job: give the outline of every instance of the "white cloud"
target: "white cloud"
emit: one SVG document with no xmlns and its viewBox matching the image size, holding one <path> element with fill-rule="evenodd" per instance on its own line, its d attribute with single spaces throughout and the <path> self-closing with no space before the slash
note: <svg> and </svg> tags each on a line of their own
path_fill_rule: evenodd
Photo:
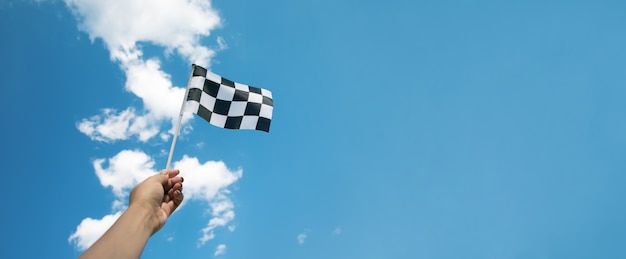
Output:
<svg viewBox="0 0 626 259">
<path fill-rule="evenodd" d="M 220 255 L 222 255 L 226 253 L 226 250 L 227 248 L 225 244 L 219 244 L 216 248 L 215 253 L 214 251 L 214 256 L 216 256 L 216 257 Z"/>
<path fill-rule="evenodd" d="M 75 232 L 68 238 L 68 242 L 72 243 L 80 250 L 85 250 L 89 247 L 118 219 L 122 212 L 118 212 L 113 214 L 107 215 L 100 219 L 85 218 L 77 227 Z"/>
<path fill-rule="evenodd" d="M 125 65 L 127 78 L 126 89 L 142 99 L 145 109 L 149 111 L 150 115 L 158 119 L 163 118 L 173 118 L 177 116 L 180 109 L 185 89 L 181 88 L 173 88 L 171 80 L 171 76 L 160 69 L 160 62 L 156 59 L 151 59 L 144 61 L 136 61 Z M 172 98 L 176 96 L 180 98 Z"/>
<path fill-rule="evenodd" d="M 137 116 L 133 108 L 129 108 L 119 113 L 113 109 L 102 109 L 102 115 L 95 115 L 88 119 L 83 119 L 77 126 L 79 131 L 89 136 L 93 140 L 105 142 L 109 142 L 127 139 L 130 135 L 129 126 Z"/>
<path fill-rule="evenodd" d="M 307 237 L 307 233 L 305 232 L 298 234 L 296 238 L 297 238 L 298 244 L 304 244 L 305 240 Z"/>
<path fill-rule="evenodd" d="M 339 227 L 337 227 L 331 232 L 335 235 L 340 235 L 342 233 L 342 229 Z"/>
<path fill-rule="evenodd" d="M 113 108 L 103 109 L 101 114 L 84 119 L 77 125 L 78 129 L 93 140 L 105 142 L 112 142 L 118 140 L 126 140 L 135 135 L 141 141 L 146 142 L 160 133 L 160 127 L 163 122 L 170 122 L 172 127 L 175 125 L 184 95 L 185 89 L 172 86 L 170 75 L 160 70 L 160 63 L 156 58 L 147 60 L 136 60 L 123 65 L 127 76 L 126 89 L 141 99 L 144 107 L 144 115 L 137 114 L 135 107 L 129 107 L 119 113 Z M 183 118 L 183 123 L 187 122 L 192 116 L 188 115 Z M 162 141 L 169 140 L 168 135 L 160 137 Z"/>
<path fill-rule="evenodd" d="M 173 167 L 181 170 L 181 174 L 185 179 L 185 183 L 184 187 L 186 200 L 197 199 L 210 201 L 222 198 L 217 194 L 227 194 L 228 192 L 227 187 L 242 177 L 243 173 L 243 169 L 238 169 L 234 171 L 229 170 L 223 162 L 219 161 L 209 161 L 202 164 L 195 158 L 184 155 L 182 159 L 174 163 Z M 226 207 L 225 204 L 224 206 L 220 206 L 220 208 Z"/>
<path fill-rule="evenodd" d="M 108 160 L 108 167 L 104 169 L 105 159 L 96 159 L 93 163 L 94 168 L 102 186 L 112 188 L 115 195 L 119 198 L 126 196 L 132 187 L 138 183 L 156 172 L 153 168 L 155 164 L 153 160 L 146 154 L 137 150 L 124 150 Z"/>
<path fill-rule="evenodd" d="M 220 18 L 217 12 L 212 7 L 210 1 L 196 0 L 110 0 L 106 1 L 96 0 L 65 0 L 66 4 L 79 20 L 79 28 L 88 33 L 92 40 L 99 38 L 103 40 L 111 52 L 111 57 L 124 63 L 128 60 L 133 60 L 142 54 L 138 42 L 148 42 L 164 47 L 170 51 L 176 51 L 190 61 L 206 66 L 215 52 L 200 45 L 200 37 L 209 35 L 210 31 L 220 26 Z"/>
<path fill-rule="evenodd" d="M 65 0 L 66 4 L 78 20 L 79 28 L 88 34 L 92 40 L 101 39 L 110 51 L 111 59 L 119 63 L 127 78 L 125 88 L 142 100 L 144 111 L 138 114 L 132 106 L 118 113 L 113 109 L 106 109 L 100 114 L 81 121 L 77 126 L 79 130 L 94 140 L 108 142 L 136 137 L 144 143 L 160 133 L 163 122 L 172 122 L 172 128 L 178 115 L 185 88 L 173 86 L 170 75 L 161 70 L 160 61 L 156 58 L 144 59 L 141 44 L 151 44 L 163 47 L 166 54 L 178 53 L 189 62 L 208 67 L 216 51 L 200 45 L 201 37 L 209 36 L 210 32 L 220 26 L 220 18 L 208 0 L 111 0 L 107 1 L 95 0 Z M 218 50 L 226 49 L 226 42 L 218 36 Z"/>
<path fill-rule="evenodd" d="M 196 199 L 207 202 L 211 209 L 211 218 L 207 224 L 202 230 L 203 235 L 199 239 L 199 246 L 204 245 L 208 240 L 215 238 L 214 229 L 218 227 L 222 227 L 226 226 L 235 218 L 234 205 L 228 197 L 229 191 L 228 187 L 242 177 L 243 173 L 242 168 L 235 171 L 230 171 L 222 161 L 209 161 L 201 165 L 197 159 L 185 156 L 179 161 L 172 166 L 181 170 L 181 174 L 185 179 L 184 189 L 185 191 L 185 201 Z"/>
</svg>

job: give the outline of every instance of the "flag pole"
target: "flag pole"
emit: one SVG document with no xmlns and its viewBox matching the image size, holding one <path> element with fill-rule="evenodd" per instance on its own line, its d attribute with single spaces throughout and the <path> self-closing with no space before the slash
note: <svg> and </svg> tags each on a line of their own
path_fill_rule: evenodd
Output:
<svg viewBox="0 0 626 259">
<path fill-rule="evenodd" d="M 188 83 L 186 87 L 185 95 L 184 96 L 179 114 L 178 120 L 176 126 L 175 131 L 172 142 L 166 166 L 166 169 L 170 169 L 171 162 L 173 154 L 174 149 L 176 144 L 177 137 L 179 133 L 180 128 L 183 115 L 183 109 L 188 95 L 190 82 L 193 75 L 193 70 L 194 72 L 196 64 L 192 64 L 192 68 L 189 76 Z"/>
</svg>

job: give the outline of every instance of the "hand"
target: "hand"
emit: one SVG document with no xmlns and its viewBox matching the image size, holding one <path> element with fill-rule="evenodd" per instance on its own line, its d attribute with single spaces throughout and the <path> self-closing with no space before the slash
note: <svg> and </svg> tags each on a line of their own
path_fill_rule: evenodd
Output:
<svg viewBox="0 0 626 259">
<path fill-rule="evenodd" d="M 88 249 L 80 256 L 81 259 L 118 258 L 118 259 L 135 258 L 139 258 L 149 238 L 164 225 L 170 215 L 179 207 L 183 200 L 182 188 L 183 178 L 178 176 L 179 170 L 173 169 L 168 170 L 164 170 L 159 173 L 148 178 L 134 187 L 131 192 L 129 206 L 127 209 L 105 233 Z"/>
<path fill-rule="evenodd" d="M 184 179 L 177 174 L 181 173 L 176 169 L 163 170 L 159 173 L 148 178 L 134 187 L 130 194 L 129 208 L 134 207 L 139 207 L 143 209 L 147 209 L 154 213 L 150 223 L 152 227 L 152 234 L 158 231 L 165 223 L 169 217 L 183 201 L 182 186 Z"/>
</svg>

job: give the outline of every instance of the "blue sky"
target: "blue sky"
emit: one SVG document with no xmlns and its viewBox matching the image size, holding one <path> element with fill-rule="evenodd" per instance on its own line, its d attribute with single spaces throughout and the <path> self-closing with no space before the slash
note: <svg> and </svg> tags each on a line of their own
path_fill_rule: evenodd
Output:
<svg viewBox="0 0 626 259">
<path fill-rule="evenodd" d="M 165 166 L 171 141 L 170 129 L 180 106 L 192 61 L 232 80 L 272 90 L 275 106 L 270 133 L 219 129 L 188 113 L 174 155 L 174 165 L 184 171 L 186 202 L 148 243 L 142 258 L 434 258 L 626 258 L 626 211 L 623 205 L 626 194 L 626 64 L 625 3 L 621 1 L 249 1 L 110 1 L 80 0 L 0 1 L 0 112 L 5 121 L 1 130 L 6 199 L 0 217 L 1 258 L 76 258 L 126 205 L 129 187 Z"/>
</svg>

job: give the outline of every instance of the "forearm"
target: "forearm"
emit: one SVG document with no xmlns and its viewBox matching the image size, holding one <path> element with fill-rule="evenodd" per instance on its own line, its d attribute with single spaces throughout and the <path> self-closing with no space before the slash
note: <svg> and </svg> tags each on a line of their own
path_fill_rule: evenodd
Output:
<svg viewBox="0 0 626 259">
<path fill-rule="evenodd" d="M 139 258 L 147 242 L 153 231 L 154 213 L 150 208 L 146 208 L 139 206 L 130 206 L 101 238 L 92 245 L 80 258 L 85 259 L 115 258 L 124 259 Z"/>
</svg>

